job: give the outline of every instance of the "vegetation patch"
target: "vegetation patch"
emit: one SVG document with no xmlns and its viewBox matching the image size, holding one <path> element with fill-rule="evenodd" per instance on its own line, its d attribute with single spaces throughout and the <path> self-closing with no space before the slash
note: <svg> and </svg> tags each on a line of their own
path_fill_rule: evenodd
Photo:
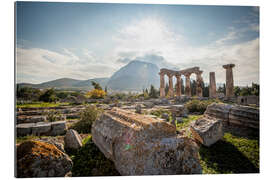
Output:
<svg viewBox="0 0 270 180">
<path fill-rule="evenodd" d="M 65 105 L 69 105 L 69 103 L 62 103 L 56 102 L 58 103 L 50 102 L 33 102 L 29 103 L 17 103 L 16 107 L 19 108 L 32 108 L 47 107 L 56 107 Z"/>
<path fill-rule="evenodd" d="M 93 123 L 100 115 L 102 111 L 99 109 L 94 105 L 89 105 L 91 106 L 88 106 L 81 112 L 80 117 L 81 117 L 80 120 L 73 125 L 72 126 L 71 128 L 75 130 L 79 133 L 91 133 L 91 128 Z"/>
<path fill-rule="evenodd" d="M 205 111 L 208 105 L 209 105 L 215 102 L 217 103 L 221 102 L 217 99 L 201 100 L 195 99 L 193 100 L 191 100 L 186 103 L 185 106 L 187 108 L 190 113 L 196 113 L 194 112 L 198 113 L 203 114 Z"/>
<path fill-rule="evenodd" d="M 89 136 L 83 139 L 83 147 L 78 150 L 74 152 L 69 153 L 69 155 L 73 161 L 72 176 L 78 177 L 81 176 L 118 176 L 120 175 L 117 170 L 116 170 L 113 162 L 105 157 L 103 154 L 93 142 L 91 136 Z"/>
<path fill-rule="evenodd" d="M 249 139 L 242 137 L 234 136 L 229 133 L 225 133 L 223 139 L 214 144 L 210 147 L 201 146 L 199 154 L 200 154 L 200 162 L 203 169 L 203 174 L 239 173 L 259 173 L 259 139 Z"/>
<path fill-rule="evenodd" d="M 196 120 L 202 116 L 203 115 L 190 115 L 186 118 L 182 118 L 183 122 L 181 123 L 177 123 L 176 121 L 176 126 L 177 130 L 179 130 L 189 127 L 190 123 Z"/>
<path fill-rule="evenodd" d="M 165 109 L 158 109 L 156 110 L 152 110 L 150 113 L 150 114 L 161 118 L 163 113 L 167 113 L 169 116 L 171 120 L 172 115 L 170 111 Z"/>
</svg>

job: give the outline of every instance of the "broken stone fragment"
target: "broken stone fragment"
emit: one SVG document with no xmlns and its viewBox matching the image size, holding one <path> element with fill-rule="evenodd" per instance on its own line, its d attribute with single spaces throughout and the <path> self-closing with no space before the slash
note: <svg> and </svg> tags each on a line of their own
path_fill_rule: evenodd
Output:
<svg viewBox="0 0 270 180">
<path fill-rule="evenodd" d="M 164 175 L 183 174 L 191 174 L 202 173 L 202 169 L 199 162 L 198 155 L 198 145 L 190 138 L 177 134 L 176 127 L 165 121 L 158 118 L 154 118 L 117 108 L 113 108 L 112 110 L 104 112 L 94 123 L 91 129 L 93 141 L 106 157 L 113 161 L 118 172 L 122 175 L 156 175 L 160 174 Z"/>
<path fill-rule="evenodd" d="M 67 173 L 71 171 L 73 163 L 69 156 L 58 149 L 55 145 L 40 141 L 27 141 L 17 146 L 17 152 L 16 156 L 17 160 L 17 172 L 16 177 L 22 178 L 39 177 L 64 177 Z"/>
<path fill-rule="evenodd" d="M 222 125 L 222 121 L 219 119 L 213 117 L 207 116 L 203 116 L 191 124 L 190 129 L 194 138 L 202 144 L 208 147 L 215 143 L 222 138 L 224 134 L 223 132 Z"/>
<path fill-rule="evenodd" d="M 141 105 L 139 103 L 137 106 L 136 104 L 135 111 L 135 112 L 141 114 L 142 113 L 141 110 Z"/>
<path fill-rule="evenodd" d="M 65 148 L 66 149 L 78 149 L 82 147 L 82 140 L 80 136 L 77 132 L 78 131 L 72 130 L 74 129 L 69 129 L 66 134 L 64 138 Z"/>
</svg>

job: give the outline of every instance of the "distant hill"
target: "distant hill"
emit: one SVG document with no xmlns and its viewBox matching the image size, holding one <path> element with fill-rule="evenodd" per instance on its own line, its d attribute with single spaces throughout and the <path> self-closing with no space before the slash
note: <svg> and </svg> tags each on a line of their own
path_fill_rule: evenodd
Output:
<svg viewBox="0 0 270 180">
<path fill-rule="evenodd" d="M 98 78 L 86 80 L 80 80 L 68 78 L 60 78 L 62 79 L 57 79 L 55 80 L 42 83 L 39 84 L 23 83 L 18 84 L 19 86 L 24 87 L 30 87 L 42 89 L 49 88 L 63 89 L 70 90 L 88 90 L 93 88 L 91 82 L 94 81 L 98 83 L 99 83 L 104 89 L 106 85 L 109 79 L 110 78 Z"/>
<path fill-rule="evenodd" d="M 107 85 L 110 90 L 119 91 L 142 91 L 143 88 L 148 88 L 152 85 L 151 84 L 155 86 L 157 89 L 159 86 L 159 68 L 154 64 L 136 60 L 137 61 L 131 61 L 130 63 L 123 67 L 113 74 L 109 80 Z"/>
</svg>

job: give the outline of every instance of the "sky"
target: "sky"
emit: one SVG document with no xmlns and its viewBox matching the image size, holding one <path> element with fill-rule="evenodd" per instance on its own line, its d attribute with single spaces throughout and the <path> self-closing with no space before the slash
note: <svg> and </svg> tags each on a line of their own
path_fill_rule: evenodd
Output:
<svg viewBox="0 0 270 180">
<path fill-rule="evenodd" d="M 25 82 L 30 83 L 39 83 L 66 77 L 84 80 L 94 78 L 109 77 L 120 68 L 133 60 L 140 60 L 156 64 L 160 68 L 166 68 L 177 70 L 198 66 L 203 72 L 202 76 L 204 81 L 209 83 L 209 72 L 216 72 L 216 83 L 225 83 L 225 70 L 221 66 L 232 62 L 236 65 L 233 69 L 235 85 L 244 86 L 253 83 L 259 83 L 259 7 L 245 6 L 212 6 L 129 4 L 68 3 L 44 2 L 16 2 L 16 79 L 17 83 Z"/>
</svg>

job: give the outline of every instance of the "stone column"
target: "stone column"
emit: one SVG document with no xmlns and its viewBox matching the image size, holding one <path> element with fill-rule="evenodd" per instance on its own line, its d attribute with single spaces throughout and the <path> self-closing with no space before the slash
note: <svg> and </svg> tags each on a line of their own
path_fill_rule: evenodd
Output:
<svg viewBox="0 0 270 180">
<path fill-rule="evenodd" d="M 233 73 L 232 68 L 236 66 L 233 64 L 226 64 L 228 65 L 223 65 L 223 68 L 226 69 L 226 97 L 234 97 L 234 88 Z"/>
<path fill-rule="evenodd" d="M 215 72 L 210 72 L 209 77 L 210 79 L 209 80 L 210 84 L 209 89 L 209 97 L 212 98 L 216 98 L 216 83 L 215 76 Z"/>
<path fill-rule="evenodd" d="M 172 99 L 173 95 L 173 78 L 172 80 L 173 76 L 172 74 L 168 74 L 169 80 L 169 89 L 168 93 L 169 97 L 171 97 Z"/>
<path fill-rule="evenodd" d="M 176 94 L 179 98 L 181 95 L 181 84 L 182 86 L 181 81 L 181 77 L 182 76 L 178 75 L 176 76 L 177 80 L 176 89 Z"/>
<path fill-rule="evenodd" d="M 196 82 L 197 80 L 196 85 L 196 93 L 198 97 L 202 97 L 203 95 L 203 88 L 202 90 L 203 86 L 203 80 L 201 75 L 203 71 L 198 71 L 196 74 Z"/>
<path fill-rule="evenodd" d="M 191 96 L 191 92 L 190 81 L 190 75 L 192 74 L 185 74 L 186 80 L 185 94 L 185 95 L 190 96 Z"/>
<path fill-rule="evenodd" d="M 164 98 L 165 96 L 165 87 L 164 74 L 163 73 L 159 73 L 160 77 L 160 98 Z"/>
</svg>

